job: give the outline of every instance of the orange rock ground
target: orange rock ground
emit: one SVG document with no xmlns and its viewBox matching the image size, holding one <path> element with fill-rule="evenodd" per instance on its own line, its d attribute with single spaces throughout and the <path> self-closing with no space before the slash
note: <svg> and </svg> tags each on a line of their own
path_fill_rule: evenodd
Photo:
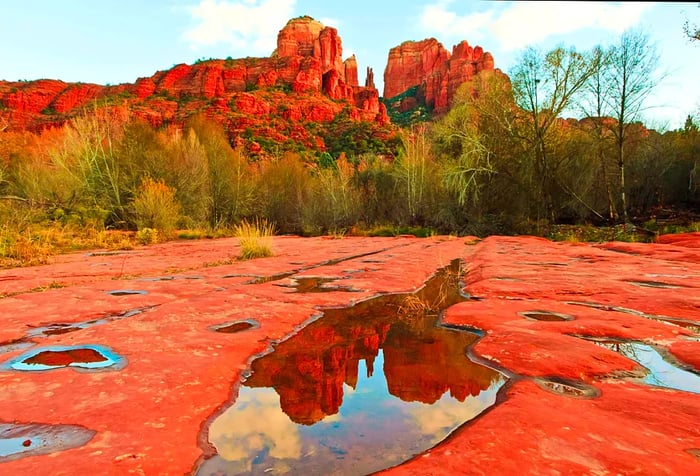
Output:
<svg viewBox="0 0 700 476">
<path fill-rule="evenodd" d="M 85 253 L 61 256 L 52 265 L 0 271 L 0 345 L 26 337 L 36 327 L 106 318 L 107 322 L 77 331 L 32 337 L 37 346 L 105 345 L 128 360 L 126 367 L 116 371 L 86 372 L 68 368 L 39 372 L 0 370 L 0 422 L 83 425 L 97 434 L 82 447 L 0 463 L 0 474 L 185 474 L 192 471 L 208 446 L 202 439 L 204 422 L 231 399 L 232 388 L 253 357 L 319 314 L 318 307 L 344 305 L 381 293 L 417 290 L 436 270 L 461 257 L 467 263 L 466 290 L 476 299 L 453 306 L 445 313 L 444 322 L 481 328 L 487 333 L 470 352 L 513 375 L 499 403 L 428 452 L 385 473 L 398 474 L 700 474 L 700 394 L 644 386 L 629 378 L 643 370 L 634 361 L 576 336 L 618 337 L 653 344 L 686 367 L 700 369 L 700 340 L 695 332 L 700 324 L 700 233 L 661 238 L 661 244 L 572 244 L 527 237 L 492 237 L 479 242 L 462 238 L 274 238 L 275 257 L 239 262 L 236 239 L 167 243 L 115 254 Z M 267 277 L 295 271 L 297 276 L 343 277 L 342 284 L 362 292 L 295 293 L 281 281 L 247 284 L 255 277 Z M 578 380 L 598 388 L 598 397 L 585 399 L 550 393 L 534 382 L 533 377 L 560 377 Z M 261 327 L 234 334 L 211 332 L 211 326 L 241 319 L 256 319 Z M 527 321 L 519 312 L 550 311 L 574 317 L 570 322 Z M 0 353 L 0 365 L 20 354 L 21 350 Z M 109 291 L 136 290 L 148 293 L 111 295 Z M 124 318 L 123 312 L 142 308 L 144 312 Z"/>
</svg>

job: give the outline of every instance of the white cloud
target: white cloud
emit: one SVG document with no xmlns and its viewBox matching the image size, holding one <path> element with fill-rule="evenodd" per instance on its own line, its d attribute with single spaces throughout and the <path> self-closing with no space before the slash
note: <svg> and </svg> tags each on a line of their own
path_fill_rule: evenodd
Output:
<svg viewBox="0 0 700 476">
<path fill-rule="evenodd" d="M 496 7 L 488 11 L 464 15 L 458 15 L 451 10 L 451 0 L 440 0 L 435 4 L 426 6 L 423 10 L 420 21 L 423 28 L 430 32 L 462 38 L 469 36 L 480 40 L 492 37 L 498 39 L 503 50 L 515 50 L 527 45 L 534 45 L 554 35 L 570 33 L 587 28 L 596 28 L 616 33 L 620 33 L 638 23 L 643 13 L 651 8 L 654 4 L 636 3 L 571 2 L 515 2 L 502 9 Z"/>
<path fill-rule="evenodd" d="M 341 21 L 335 18 L 334 18 L 325 17 L 318 20 L 319 21 L 325 26 L 329 26 L 338 29 L 341 24 Z"/>
<path fill-rule="evenodd" d="M 236 49 L 242 49 L 253 54 L 263 54 L 268 55 L 275 49 L 277 36 L 279 31 L 293 15 L 296 0 L 201 0 L 198 4 L 189 8 L 189 13 L 198 24 L 184 33 L 183 37 L 190 45 L 194 49 L 204 46 L 209 46 L 221 43 L 227 44 Z"/>
</svg>

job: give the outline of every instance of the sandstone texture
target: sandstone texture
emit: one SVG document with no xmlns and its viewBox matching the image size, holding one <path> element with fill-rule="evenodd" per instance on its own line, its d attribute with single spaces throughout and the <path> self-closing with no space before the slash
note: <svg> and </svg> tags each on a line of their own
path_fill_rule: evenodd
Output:
<svg viewBox="0 0 700 476">
<path fill-rule="evenodd" d="M 390 99 L 403 93 L 413 87 L 419 87 L 418 98 L 406 98 L 410 101 L 422 102 L 437 113 L 447 111 L 457 90 L 464 82 L 470 82 L 475 75 L 482 71 L 495 71 L 493 56 L 480 46 L 472 47 L 465 40 L 454 46 L 451 54 L 437 39 L 431 38 L 416 42 L 408 41 L 390 50 L 384 76 L 384 98 Z M 401 109 L 409 109 L 415 105 L 407 105 Z"/>
<path fill-rule="evenodd" d="M 96 105 L 127 104 L 134 114 L 148 120 L 153 126 L 182 121 L 193 113 L 202 112 L 226 125 L 233 139 L 252 126 L 280 122 L 275 129 L 285 131 L 292 127 L 284 121 L 298 122 L 302 117 L 310 121 L 329 122 L 346 108 L 350 108 L 350 118 L 383 125 L 389 122 L 385 107 L 379 101 L 379 93 L 374 86 L 360 87 L 357 75 L 357 62 L 354 56 L 342 61 L 342 41 L 335 28 L 327 27 L 307 16 L 291 20 L 279 33 L 276 51 L 269 57 L 201 61 L 193 65 L 179 64 L 166 71 L 160 71 L 149 77 L 139 78 L 135 83 L 107 86 L 47 80 L 24 82 L 0 81 L 0 118 L 9 125 L 8 130 L 25 130 L 36 131 L 58 125 Z M 293 111 L 285 117 L 277 117 L 280 109 Z M 315 138 L 309 137 L 305 139 L 309 147 L 315 146 Z M 244 98 L 251 96 L 255 97 L 255 105 Z"/>
<path fill-rule="evenodd" d="M 443 324 L 480 330 L 483 336 L 466 350 L 471 360 L 498 370 L 508 377 L 494 406 L 464 425 L 429 451 L 387 470 L 383 474 L 698 474 L 700 470 L 700 394 L 648 385 L 640 381 L 646 370 L 632 360 L 590 340 L 594 338 L 647 343 L 677 365 L 696 373 L 700 370 L 700 233 L 661 237 L 656 244 L 620 243 L 594 244 L 556 243 L 533 237 L 492 237 L 482 240 L 450 237 L 326 238 L 275 237 L 273 257 L 237 262 L 237 239 L 174 242 L 118 252 L 100 251 L 59 256 L 49 265 L 0 271 L 0 422 L 20 424 L 78 425 L 96 433 L 86 444 L 70 449 L 9 460 L 0 456 L 1 474 L 189 474 L 213 451 L 205 430 L 213 415 L 236 398 L 238 383 L 256 355 L 270 351 L 272 342 L 283 342 L 301 327 L 317 324 L 306 353 L 271 354 L 266 364 L 288 370 L 275 375 L 313 376 L 321 361 L 338 368 L 344 361 L 341 353 L 319 354 L 320 343 L 347 339 L 318 317 L 324 310 L 341 308 L 381 294 L 415 292 L 440 268 L 459 258 L 464 261 L 463 289 L 470 298 L 448 308 L 441 317 Z M 396 354 L 385 355 L 385 364 L 394 367 L 392 391 L 407 399 L 431 402 L 447 391 L 461 395 L 478 394 L 489 380 L 463 366 L 440 361 L 442 351 L 425 356 L 426 367 Z M 26 349 L 78 345 L 105 346 L 127 360 L 123 368 L 94 372 L 65 368 L 27 373 L 1 367 Z M 320 379 L 321 385 L 306 388 L 315 396 L 327 392 L 321 400 L 305 401 L 294 388 L 280 385 L 296 418 L 308 424 L 334 412 L 338 404 L 338 381 Z M 334 279 L 354 292 L 294 293 L 293 280 L 305 277 Z M 541 379 L 566 379 L 596 390 L 588 397 L 555 393 L 542 386 Z M 353 359 L 372 354 L 387 337 L 382 327 L 351 337 L 362 344 Z M 259 325 L 238 333 L 214 333 L 211 327 L 242 319 L 255 320 Z M 568 316 L 566 321 L 537 321 L 523 316 L 535 312 Z M 446 370 L 432 375 L 423 371 L 430 362 Z M 341 380 L 352 381 L 354 375 L 342 372 Z"/>
</svg>

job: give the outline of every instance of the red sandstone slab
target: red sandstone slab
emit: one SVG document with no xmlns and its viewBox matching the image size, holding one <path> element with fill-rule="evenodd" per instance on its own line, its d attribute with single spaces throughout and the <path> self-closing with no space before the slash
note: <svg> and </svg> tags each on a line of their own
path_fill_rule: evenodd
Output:
<svg viewBox="0 0 700 476">
<path fill-rule="evenodd" d="M 0 422 L 77 424 L 98 432 L 85 446 L 42 456 L 33 456 L 0 464 L 2 474 L 181 474 L 191 472 L 206 447 L 204 423 L 237 392 L 233 387 L 252 358 L 321 314 L 320 306 L 345 306 L 377 294 L 415 291 L 438 269 L 461 257 L 467 262 L 466 291 L 481 298 L 453 306 L 443 316 L 447 323 L 480 328 L 486 334 L 470 352 L 516 376 L 502 401 L 428 453 L 387 472 L 399 474 L 606 474 L 694 474 L 700 472 L 700 461 L 690 450 L 700 448 L 700 395 L 676 390 L 656 389 L 618 377 L 644 372 L 638 364 L 579 336 L 627 338 L 656 345 L 697 370 L 700 344 L 692 324 L 700 319 L 700 237 L 693 234 L 678 241 L 648 245 L 637 244 L 621 253 L 621 245 L 599 246 L 551 242 L 531 237 L 491 237 L 475 245 L 468 239 L 350 238 L 337 239 L 280 237 L 274 239 L 275 257 L 238 262 L 236 239 L 170 243 L 141 248 L 126 255 L 90 255 L 83 253 L 59 257 L 53 265 L 0 271 L 0 293 L 17 293 L 0 300 L 0 342 L 22 338 L 38 326 L 86 322 L 140 307 L 146 311 L 73 332 L 34 338 L 38 346 L 94 344 L 105 345 L 128 360 L 123 370 L 87 373 L 67 368 L 43 372 L 0 371 Z M 548 393 L 530 379 L 545 376 L 573 378 L 599 389 L 598 398 L 584 399 Z M 290 286 L 294 277 L 336 278 L 332 283 L 352 287 L 356 292 L 298 293 Z M 239 320 L 255 320 L 260 326 L 234 335 L 211 331 L 212 326 Z M 523 314 L 532 311 L 548 311 L 573 317 L 571 321 L 551 322 L 528 320 Z M 38 292 L 32 290 L 59 280 L 65 287 Z M 110 295 L 112 290 L 143 290 L 147 294 Z M 0 364 L 20 354 L 20 349 L 0 354 Z M 630 281 L 658 282 L 670 287 L 643 287 Z M 250 284 L 257 277 L 278 277 L 273 281 Z M 652 317 L 672 318 L 672 323 Z"/>
</svg>

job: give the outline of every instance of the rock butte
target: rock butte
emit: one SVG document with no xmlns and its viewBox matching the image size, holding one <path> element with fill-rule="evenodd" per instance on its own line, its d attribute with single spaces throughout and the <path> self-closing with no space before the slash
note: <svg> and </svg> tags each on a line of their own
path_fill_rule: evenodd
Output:
<svg viewBox="0 0 700 476">
<path fill-rule="evenodd" d="M 415 86 L 419 87 L 417 97 L 406 97 L 398 108 L 403 111 L 414 108 L 421 101 L 438 113 L 447 111 L 459 86 L 472 80 L 475 75 L 483 71 L 488 71 L 502 74 L 500 70 L 494 69 L 494 58 L 489 52 L 485 52 L 481 46 L 471 47 L 466 40 L 454 46 L 451 54 L 443 45 L 433 38 L 417 42 L 408 41 L 390 50 L 384 76 L 384 89 L 383 96 L 388 99 L 392 98 Z"/>
<path fill-rule="evenodd" d="M 366 86 L 359 86 L 356 57 L 342 60 L 342 41 L 335 28 L 327 27 L 309 17 L 291 19 L 278 35 L 277 48 L 270 57 L 202 61 L 192 65 L 179 64 L 166 71 L 160 71 L 149 77 L 139 78 L 135 83 L 110 86 L 66 82 L 48 79 L 26 82 L 0 81 L 0 118 L 7 122 L 9 130 L 38 130 L 61 124 L 91 106 L 95 100 L 105 100 L 117 105 L 127 105 L 134 114 L 147 120 L 154 126 L 181 121 L 194 112 L 200 111 L 225 124 L 234 137 L 265 115 L 279 111 L 284 120 L 298 122 L 302 119 L 313 122 L 330 122 L 348 106 L 350 119 L 385 125 L 389 120 L 372 80 L 373 74 L 369 68 Z M 293 96 L 279 90 L 263 96 L 255 90 L 276 86 L 299 94 Z M 313 145 L 313 139 L 302 129 L 295 133 Z"/>
<path fill-rule="evenodd" d="M 346 110 L 352 121 L 365 121 L 382 127 L 390 123 L 386 108 L 380 100 L 374 81 L 374 72 L 368 66 L 364 86 L 359 86 L 357 58 L 353 55 L 343 61 L 342 42 L 337 30 L 306 16 L 290 20 L 279 32 L 276 49 L 269 58 L 210 59 L 190 65 L 179 64 L 148 77 L 139 78 L 133 83 L 106 86 L 47 79 L 15 82 L 0 81 L 0 123 L 9 130 L 38 131 L 60 125 L 91 107 L 95 102 L 125 107 L 134 115 L 146 120 L 156 127 L 169 123 L 180 123 L 194 113 L 203 113 L 225 125 L 232 141 L 239 146 L 247 141 L 242 136 L 249 130 L 280 143 L 291 139 L 314 149 L 324 150 L 323 140 L 302 126 L 302 121 L 328 123 Z M 504 74 L 494 67 L 494 57 L 480 46 L 471 47 L 466 40 L 454 46 L 450 54 L 434 37 L 417 42 L 408 41 L 390 50 L 384 74 L 384 98 L 389 99 L 418 86 L 417 94 L 405 98 L 395 107 L 402 113 L 423 104 L 436 113 L 447 112 L 458 87 L 480 73 Z M 259 152 L 260 146 L 249 141 L 247 145 L 252 153 Z"/>
<path fill-rule="evenodd" d="M 682 323 L 700 322 L 700 233 L 661 237 L 656 244 L 619 243 L 591 244 L 555 243 L 532 237 L 491 237 L 477 243 L 465 238 L 317 238 L 275 237 L 275 257 L 220 265 L 238 252 L 235 239 L 170 243 L 139 248 L 121 255 L 77 254 L 58 256 L 51 265 L 0 271 L 0 343 L 22 339 L 31 327 L 86 321 L 138 308 L 148 310 L 66 334 L 50 335 L 36 341 L 36 345 L 104 344 L 129 360 L 119 372 L 79 373 L 66 368 L 43 372 L 0 371 L 0 422 L 77 425 L 97 433 L 80 448 L 0 463 L 2 474 L 189 474 L 212 448 L 206 440 L 205 422 L 237 394 L 233 389 L 253 356 L 267 349 L 271 341 L 287 337 L 319 312 L 317 306 L 341 306 L 380 293 L 412 291 L 455 257 L 466 262 L 465 291 L 479 299 L 460 303 L 446 310 L 444 323 L 481 328 L 486 334 L 473 348 L 474 355 L 515 375 L 502 391 L 503 400 L 429 451 L 389 470 L 385 474 L 700 474 L 700 394 L 644 386 L 626 377 L 643 371 L 633 360 L 576 336 L 629 339 L 653 343 L 686 366 L 700 369 L 700 343 L 693 329 L 649 318 L 668 316 Z M 273 281 L 250 284 L 252 276 L 280 276 L 339 278 L 360 292 L 298 293 Z M 576 381 L 598 390 L 594 398 L 577 398 L 548 392 L 539 377 Z M 233 334 L 211 332 L 211 326 L 243 318 L 258 322 L 260 327 Z M 571 321 L 551 322 L 523 319 L 522 312 L 546 311 L 574 317 Z M 642 288 L 628 281 L 651 279 L 684 286 L 675 288 Z M 148 294 L 113 296 L 106 293 L 116 287 L 148 290 Z M 33 293 L 33 289 L 60 282 L 64 287 Z M 13 349 L 0 356 L 4 362 L 22 351 Z M 202 279 L 144 279 L 167 275 Z"/>
</svg>

